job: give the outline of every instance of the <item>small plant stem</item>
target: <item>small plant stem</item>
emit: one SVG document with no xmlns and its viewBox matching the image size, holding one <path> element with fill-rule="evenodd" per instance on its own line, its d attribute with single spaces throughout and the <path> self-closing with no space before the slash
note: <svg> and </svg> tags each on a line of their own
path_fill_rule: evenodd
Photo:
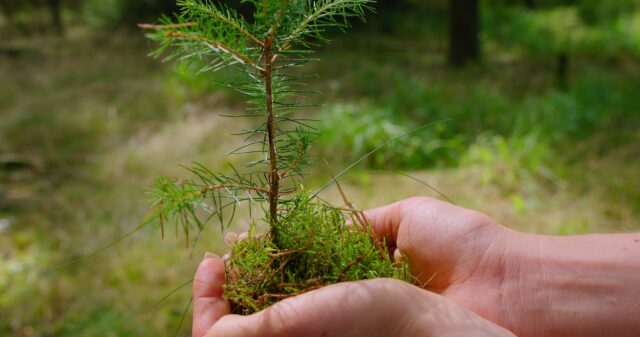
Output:
<svg viewBox="0 0 640 337">
<path fill-rule="evenodd" d="M 364 254 L 359 256 L 354 260 L 351 262 L 341 271 L 336 279 L 335 283 L 337 283 L 342 282 L 347 273 L 351 268 L 359 263 L 366 257 L 366 253 Z"/>
<path fill-rule="evenodd" d="M 268 119 L 267 128 L 270 165 L 270 186 L 269 190 L 270 222 L 271 233 L 273 241 L 277 246 L 278 240 L 278 209 L 279 187 L 280 179 L 283 175 L 278 172 L 278 161 L 276 149 L 276 120 L 273 105 L 272 85 L 273 75 L 273 67 L 279 55 L 272 55 L 272 43 L 277 34 L 280 22 L 285 13 L 288 0 L 283 0 L 276 22 L 270 29 L 270 33 L 262 45 L 265 67 L 263 72 L 265 81 L 265 85 L 266 107 Z M 266 1 L 263 1 L 263 10 L 266 15 Z"/>
<path fill-rule="evenodd" d="M 230 47 L 215 41 L 194 34 L 190 34 L 174 31 L 170 31 L 166 34 L 170 37 L 195 41 L 199 41 L 204 43 L 212 47 L 219 48 L 229 53 L 232 57 L 241 62 L 252 65 L 255 68 L 261 71 L 265 71 L 258 66 L 255 62 L 240 52 Z"/>
<path fill-rule="evenodd" d="M 194 22 L 184 22 L 186 23 L 166 24 L 138 24 L 137 26 L 142 29 L 156 29 L 154 30 L 163 29 L 173 29 L 187 27 L 194 27 L 198 25 L 198 23 Z"/>
<path fill-rule="evenodd" d="M 266 107 L 267 117 L 267 132 L 269 152 L 270 169 L 269 180 L 270 185 L 269 192 L 269 201 L 271 233 L 273 237 L 274 242 L 277 242 L 277 220 L 278 222 L 277 214 L 279 190 L 279 183 L 280 177 L 278 171 L 278 165 L 275 140 L 276 134 L 276 120 L 273 108 L 272 83 L 273 69 L 273 65 L 271 45 L 272 40 L 269 38 L 265 43 L 263 54 L 265 65 L 263 73 L 265 84 Z"/>
</svg>

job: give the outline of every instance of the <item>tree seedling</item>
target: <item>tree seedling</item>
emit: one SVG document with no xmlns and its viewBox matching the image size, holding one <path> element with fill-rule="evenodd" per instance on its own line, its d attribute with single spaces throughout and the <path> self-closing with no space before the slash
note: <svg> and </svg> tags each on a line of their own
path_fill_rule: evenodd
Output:
<svg viewBox="0 0 640 337">
<path fill-rule="evenodd" d="M 218 83 L 245 95 L 248 105 L 244 118 L 255 120 L 255 128 L 238 133 L 245 138 L 245 144 L 231 153 L 259 154 L 259 158 L 239 168 L 231 165 L 228 173 L 215 173 L 198 163 L 189 169 L 193 175 L 192 179 L 178 180 L 166 177 L 156 179 L 150 193 L 153 205 L 152 212 L 164 235 L 165 225 L 171 224 L 182 229 L 188 243 L 190 231 L 200 231 L 213 219 L 217 218 L 223 229 L 230 225 L 238 205 L 248 203 L 250 209 L 256 205 L 264 211 L 262 216 L 252 216 L 248 237 L 234 244 L 226 266 L 225 298 L 231 302 L 236 313 L 249 314 L 263 309 L 279 300 L 333 283 L 381 277 L 393 277 L 411 281 L 406 264 L 395 263 L 384 240 L 375 239 L 363 214 L 349 205 L 337 208 L 304 190 L 301 183 L 305 174 L 303 167 L 310 165 L 308 152 L 312 136 L 316 131 L 299 112 L 308 107 L 300 101 L 309 92 L 304 89 L 306 76 L 293 71 L 311 60 L 313 48 L 326 41 L 324 34 L 329 27 L 347 28 L 351 19 L 363 17 L 374 0 L 244 0 L 255 12 L 247 18 L 226 5 L 206 0 L 180 0 L 178 4 L 180 11 L 174 19 L 162 18 L 160 24 L 141 24 L 141 28 L 149 30 L 148 36 L 162 45 L 153 55 L 166 55 L 169 60 L 194 61 L 202 72 L 229 70 L 237 75 L 234 79 Z M 268 228 L 265 234 L 260 234 L 264 228 Z"/>
</svg>

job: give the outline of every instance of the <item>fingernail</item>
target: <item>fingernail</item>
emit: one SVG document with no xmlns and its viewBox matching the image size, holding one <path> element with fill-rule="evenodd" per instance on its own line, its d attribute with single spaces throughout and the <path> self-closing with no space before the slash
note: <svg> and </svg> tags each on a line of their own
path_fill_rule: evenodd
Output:
<svg viewBox="0 0 640 337">
<path fill-rule="evenodd" d="M 224 239 L 225 244 L 229 247 L 232 247 L 238 240 L 238 234 L 234 232 L 229 232 L 225 234 Z"/>
<path fill-rule="evenodd" d="M 205 252 L 204 255 L 203 259 L 217 258 L 221 258 L 218 255 L 210 252 Z"/>
<path fill-rule="evenodd" d="M 398 249 L 396 249 L 393 254 L 395 264 L 396 263 L 401 265 L 403 261 L 403 257 L 401 251 Z"/>
</svg>

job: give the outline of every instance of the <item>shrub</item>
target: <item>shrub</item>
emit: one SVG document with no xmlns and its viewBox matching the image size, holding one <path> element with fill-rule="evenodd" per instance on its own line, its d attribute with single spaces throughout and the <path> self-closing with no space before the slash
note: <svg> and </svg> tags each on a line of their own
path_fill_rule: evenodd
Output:
<svg viewBox="0 0 640 337">
<path fill-rule="evenodd" d="M 529 192 L 533 186 L 550 186 L 559 182 L 559 178 L 552 163 L 556 160 L 550 144 L 543 138 L 541 132 L 534 132 L 521 136 L 512 136 L 507 138 L 499 135 L 485 134 L 480 136 L 475 143 L 470 146 L 468 151 L 463 157 L 461 166 L 475 166 L 481 169 L 483 183 L 497 186 L 505 192 L 518 193 Z"/>
<path fill-rule="evenodd" d="M 319 136 L 320 147 L 316 151 L 317 157 L 330 159 L 334 164 L 346 165 L 356 161 L 370 152 L 375 150 L 365 161 L 367 166 L 373 168 L 403 168 L 416 169 L 440 165 L 451 165 L 456 163 L 458 157 L 464 150 L 464 139 L 462 135 L 448 137 L 449 123 L 444 121 L 414 132 L 410 131 L 420 125 L 404 125 L 394 121 L 394 114 L 388 109 L 376 107 L 368 103 L 354 104 L 339 103 L 326 107 L 321 113 L 323 117 L 319 128 L 326 131 Z"/>
</svg>

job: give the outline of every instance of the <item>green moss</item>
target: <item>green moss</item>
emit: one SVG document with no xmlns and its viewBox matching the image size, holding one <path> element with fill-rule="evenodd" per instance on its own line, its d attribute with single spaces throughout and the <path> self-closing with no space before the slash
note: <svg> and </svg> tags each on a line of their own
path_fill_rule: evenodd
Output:
<svg viewBox="0 0 640 337">
<path fill-rule="evenodd" d="M 251 227 L 248 238 L 241 241 L 234 245 L 231 256 L 227 261 L 227 278 L 224 288 L 224 296 L 233 304 L 235 313 L 250 314 L 261 310 L 282 299 L 332 284 L 340 282 L 386 277 L 390 277 L 408 281 L 412 280 L 407 264 L 395 264 L 388 252 L 388 248 L 385 242 L 374 239 L 370 227 L 357 221 L 355 214 L 346 214 L 353 215 L 354 221 L 350 225 L 346 220 L 346 216 L 339 209 L 311 199 L 305 194 L 301 193 L 283 206 L 279 224 L 278 239 L 275 243 L 270 235 L 260 235 L 255 222 Z"/>
</svg>

